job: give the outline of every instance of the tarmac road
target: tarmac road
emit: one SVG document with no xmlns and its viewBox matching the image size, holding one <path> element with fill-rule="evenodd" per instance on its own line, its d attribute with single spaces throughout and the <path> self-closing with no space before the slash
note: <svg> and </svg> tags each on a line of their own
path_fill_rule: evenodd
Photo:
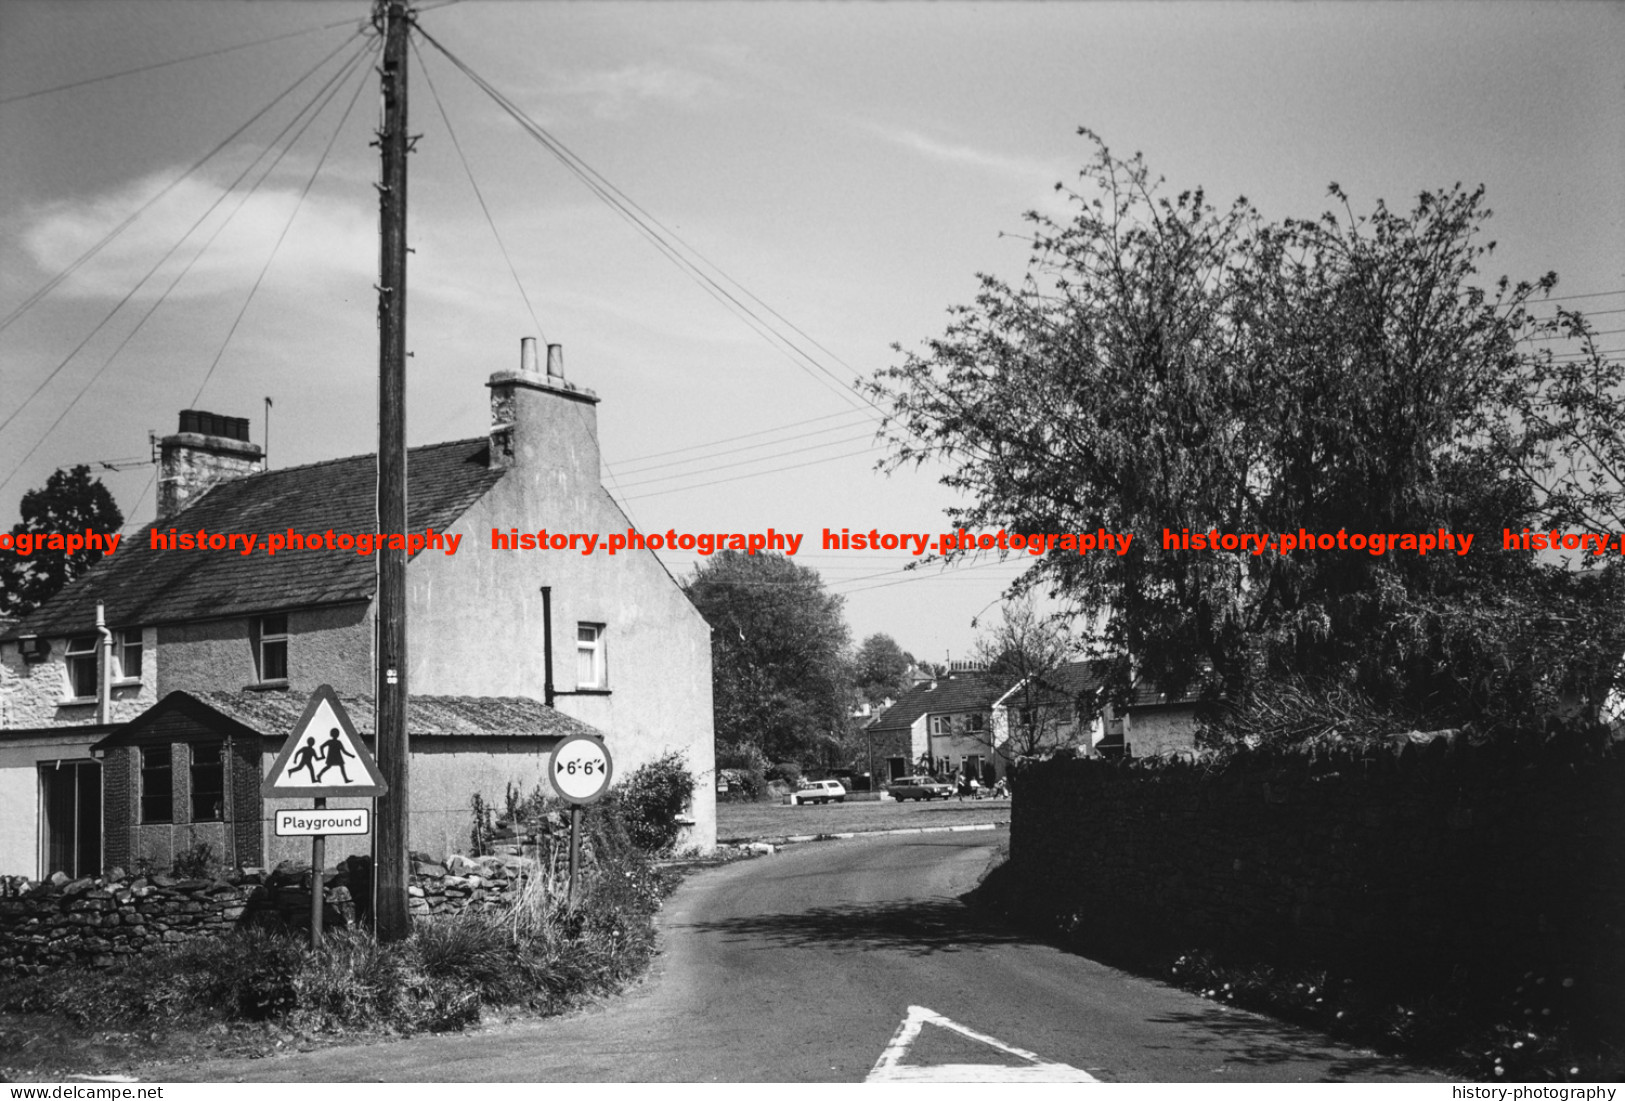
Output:
<svg viewBox="0 0 1625 1101">
<path fill-rule="evenodd" d="M 270 1059 L 163 1068 L 176 1081 L 862 1081 L 868 1078 L 940 1081 L 1442 1081 L 1438 1076 L 1059 951 L 974 922 L 958 900 L 986 868 L 1001 834 L 974 832 L 873 837 L 806 845 L 697 874 L 669 899 L 661 922 L 665 951 L 649 979 L 628 993 L 570 1017 L 492 1027 L 475 1033 L 309 1052 Z"/>
</svg>

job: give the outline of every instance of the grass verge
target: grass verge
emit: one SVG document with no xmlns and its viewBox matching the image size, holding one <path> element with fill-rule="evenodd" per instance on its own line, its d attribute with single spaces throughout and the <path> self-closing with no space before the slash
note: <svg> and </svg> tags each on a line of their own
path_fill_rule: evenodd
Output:
<svg viewBox="0 0 1625 1101">
<path fill-rule="evenodd" d="M 771 841 L 789 836 L 879 831 L 912 828 L 994 823 L 1008 825 L 1010 818 L 1010 801 L 987 799 L 960 802 L 952 799 L 942 802 L 918 802 L 898 803 L 890 800 L 791 806 L 780 803 L 720 803 L 717 808 L 719 840 L 723 842 Z"/>
<path fill-rule="evenodd" d="M 245 928 L 223 937 L 190 941 L 111 970 L 76 969 L 6 981 L 0 988 L 0 1079 L 37 1080 L 72 1073 L 113 1073 L 161 1063 L 216 1057 L 251 1057 L 336 1043 L 466 1028 L 494 1010 L 546 1016 L 619 989 L 643 972 L 657 949 L 653 922 L 668 881 L 611 827 L 593 837 L 597 863 L 586 871 L 573 907 L 533 876 L 510 908 L 419 922 L 407 941 L 381 945 L 363 930 L 330 931 L 320 952 L 311 953 L 305 935 Z"/>
<path fill-rule="evenodd" d="M 1006 863 L 993 867 L 966 901 L 986 915 L 1027 930 L 1060 947 L 1140 975 L 1159 979 L 1220 1003 L 1248 1009 L 1320 1031 L 1333 1038 L 1435 1066 L 1478 1082 L 1617 1081 L 1625 1077 L 1625 1020 L 1621 1017 L 1618 992 L 1597 977 L 1531 972 L 1508 978 L 1455 974 L 1448 984 L 1423 985 L 1421 980 L 1340 973 L 1326 969 L 1228 957 L 1209 948 L 1174 946 L 1141 929 L 1139 937 L 1118 929 L 1107 935 L 1084 914 L 1058 912 L 1036 884 L 1024 883 Z"/>
</svg>

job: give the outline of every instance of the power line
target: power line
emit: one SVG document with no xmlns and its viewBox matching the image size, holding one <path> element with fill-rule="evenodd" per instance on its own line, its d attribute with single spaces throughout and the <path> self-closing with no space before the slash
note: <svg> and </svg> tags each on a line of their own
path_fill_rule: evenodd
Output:
<svg viewBox="0 0 1625 1101">
<path fill-rule="evenodd" d="M 60 371 L 131 299 L 241 183 L 271 148 L 297 124 L 301 116 L 311 112 L 298 131 L 260 176 L 234 209 L 213 233 L 98 369 L 80 388 L 74 397 L 0 485 L 0 490 L 11 482 L 132 339 L 224 229 L 321 112 L 368 49 L 369 43 L 363 43 L 346 63 L 293 117 L 267 146 L 131 288 L 102 320 L 52 373 Z"/>
<path fill-rule="evenodd" d="M 717 471 L 827 447 L 843 445 L 873 438 L 873 433 L 867 431 L 858 435 L 835 440 L 829 440 L 786 451 L 780 451 L 750 459 L 737 460 L 711 467 L 705 467 L 652 478 L 641 478 L 627 484 L 634 486 Z M 686 460 L 680 460 L 648 467 L 631 473 L 641 475 L 652 471 L 704 461 L 735 452 L 767 447 L 812 435 L 817 435 L 838 429 L 824 429 L 816 432 L 758 444 Z"/>
<path fill-rule="evenodd" d="M 791 428 L 841 417 L 851 416 L 855 413 L 862 414 L 862 410 L 844 410 L 838 412 L 778 426 L 700 444 L 692 445 L 644 455 L 622 460 L 623 464 L 628 463 L 637 463 L 645 459 L 656 458 L 693 450 L 698 450 L 721 444 L 768 434 Z"/>
<path fill-rule="evenodd" d="M 364 79 L 357 82 L 356 90 L 305 183 L 296 203 L 236 316 L 188 407 L 196 407 L 203 391 L 207 386 L 274 260 L 306 199 L 317 176 L 328 158 L 366 83 Z M 303 135 L 302 129 L 287 146 L 284 153 Z M 312 122 L 326 105 L 325 101 L 310 118 Z M 260 180 L 265 180 L 278 162 L 274 162 Z M 375 43 L 373 53 L 381 47 Z M 334 88 L 335 95 L 339 85 Z"/>
<path fill-rule="evenodd" d="M 29 92 L 0 97 L 0 106 L 54 93 L 128 76 L 276 42 L 342 26 L 354 26 L 356 21 L 349 19 L 273 36 L 164 61 Z"/>
<path fill-rule="evenodd" d="M 637 500 L 657 496 L 667 495 L 739 480 L 792 470 L 872 453 L 876 448 L 870 447 L 857 451 L 808 461 L 701 483 L 639 495 L 626 499 Z"/>
<path fill-rule="evenodd" d="M 212 149 L 140 207 L 77 259 L 55 276 L 0 322 L 1 332 L 86 262 L 93 257 L 160 199 L 223 149 L 308 79 L 351 41 L 347 39 L 318 62 Z M 46 375 L 29 394 L 0 424 L 0 433 L 13 422 L 59 374 L 127 301 L 151 273 L 150 271 L 80 343 L 74 350 Z M 341 74 L 355 61 L 353 56 L 340 67 Z M 279 134 L 266 146 L 267 150 L 283 134 Z M 196 228 L 195 224 L 187 232 L 187 236 Z"/>
<path fill-rule="evenodd" d="M 786 349 L 801 359 L 787 355 L 791 362 L 826 387 L 836 384 L 832 389 L 842 399 L 855 405 L 853 393 L 831 370 L 766 321 L 684 255 L 684 251 L 700 259 L 748 297 L 755 298 L 736 281 L 705 258 L 617 188 L 420 26 L 417 31 L 562 163 L 577 178 L 682 271 L 784 355 Z M 860 393 L 856 398 L 883 416 L 885 412 Z M 801 332 L 771 309 L 767 309 L 794 331 Z M 828 377 L 821 380 L 812 369 Z"/>
<path fill-rule="evenodd" d="M 492 215 L 453 128 L 451 122 L 428 71 L 428 67 L 414 40 L 411 44 L 414 55 L 418 57 L 420 67 L 448 134 L 499 249 L 536 329 L 545 344 L 546 336 L 495 223 Z"/>
</svg>

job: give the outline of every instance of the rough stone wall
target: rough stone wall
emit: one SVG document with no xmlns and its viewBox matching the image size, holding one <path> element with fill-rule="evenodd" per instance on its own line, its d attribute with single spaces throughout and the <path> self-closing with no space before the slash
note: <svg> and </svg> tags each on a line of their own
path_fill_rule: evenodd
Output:
<svg viewBox="0 0 1625 1101">
<path fill-rule="evenodd" d="M 94 698 L 64 704 L 69 697 L 65 660 L 68 638 L 52 638 L 50 657 L 39 663 L 24 661 L 17 643 L 0 644 L 0 729 L 24 729 L 62 725 L 95 724 L 97 720 Z M 124 722 L 134 718 L 157 701 L 156 628 L 143 629 L 143 667 L 141 679 L 113 680 L 111 721 Z M 95 634 L 94 623 L 86 625 L 82 634 Z"/>
<path fill-rule="evenodd" d="M 1225 761 L 1055 760 L 1023 768 L 1014 787 L 1010 869 L 1032 908 L 1063 927 L 1092 937 L 1221 949 L 1259 959 L 1445 977 L 1457 966 L 1506 973 L 1536 966 L 1567 966 L 1625 978 L 1625 758 L 1594 734 L 1562 736 L 1543 743 L 1474 747 L 1444 736 L 1425 744 L 1315 754 L 1243 752 Z"/>
<path fill-rule="evenodd" d="M 163 875 L 130 877 L 116 868 L 105 877 L 70 880 L 60 874 L 40 883 L 19 877 L 0 877 L 0 974 L 42 973 L 66 966 L 111 967 L 134 956 L 201 937 L 221 935 L 247 923 L 309 928 L 311 879 L 308 867 L 281 866 L 273 870 L 246 869 L 210 878 L 182 879 Z M 506 908 L 536 867 L 533 861 L 511 856 L 472 859 L 455 855 L 442 864 L 415 859 L 409 889 L 412 915 L 421 918 L 444 918 L 465 912 Z M 335 870 L 324 871 L 324 927 L 335 928 L 355 923 L 368 910 L 371 876 L 369 859 L 352 858 Z"/>
</svg>

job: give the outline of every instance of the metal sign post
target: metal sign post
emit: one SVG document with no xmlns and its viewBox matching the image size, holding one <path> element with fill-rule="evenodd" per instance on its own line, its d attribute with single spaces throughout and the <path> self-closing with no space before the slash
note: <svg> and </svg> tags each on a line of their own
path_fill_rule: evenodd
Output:
<svg viewBox="0 0 1625 1101">
<path fill-rule="evenodd" d="M 320 949 L 325 900 L 322 870 L 325 863 L 325 835 L 367 833 L 371 812 L 365 808 L 342 810 L 334 814 L 325 813 L 329 796 L 378 797 L 389 790 L 332 686 L 324 684 L 316 688 L 261 787 L 262 798 L 309 796 L 314 800 L 312 812 L 278 810 L 275 816 L 276 836 L 311 836 L 311 950 Z"/>
<path fill-rule="evenodd" d="M 571 735 L 560 742 L 554 751 L 549 771 L 549 778 L 554 791 L 570 805 L 570 832 L 568 904 L 574 906 L 579 860 L 581 807 L 599 801 L 607 791 L 613 774 L 612 761 L 608 750 L 598 738 L 581 735 Z"/>
<path fill-rule="evenodd" d="M 318 951 L 322 944 L 325 894 L 322 872 L 325 862 L 325 834 L 317 833 L 312 836 L 311 916 L 310 920 L 311 948 L 313 952 Z M 326 808 L 326 797 L 316 797 L 313 801 L 313 809 L 319 811 Z"/>
</svg>

